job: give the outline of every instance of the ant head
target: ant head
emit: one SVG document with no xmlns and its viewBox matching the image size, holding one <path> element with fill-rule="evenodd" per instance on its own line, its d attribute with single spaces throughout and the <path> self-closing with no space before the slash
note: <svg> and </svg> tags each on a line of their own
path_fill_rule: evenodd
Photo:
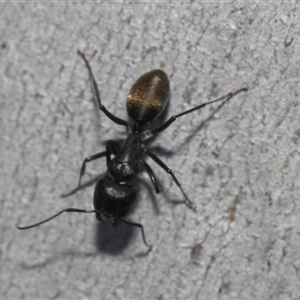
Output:
<svg viewBox="0 0 300 300">
<path fill-rule="evenodd" d="M 100 212 L 96 212 L 95 215 L 96 219 L 101 223 L 107 223 L 115 227 L 116 226 L 120 224 L 120 220 L 113 216 L 114 215 L 110 215 Z"/>
<path fill-rule="evenodd" d="M 121 185 L 109 177 L 108 176 L 100 177 L 95 187 L 94 196 L 94 206 L 96 213 L 96 218 L 101 222 L 107 222 L 113 225 L 116 225 L 119 219 L 127 216 L 132 210 L 136 202 L 137 195 L 138 189 L 136 186 L 124 184 L 125 185 Z"/>
<path fill-rule="evenodd" d="M 135 82 L 130 91 L 127 98 L 126 104 L 129 117 L 141 126 L 146 125 L 151 123 L 159 117 L 164 110 L 168 102 L 170 93 L 170 87 L 168 78 L 164 71 L 160 70 L 153 70 L 143 75 Z"/>
</svg>

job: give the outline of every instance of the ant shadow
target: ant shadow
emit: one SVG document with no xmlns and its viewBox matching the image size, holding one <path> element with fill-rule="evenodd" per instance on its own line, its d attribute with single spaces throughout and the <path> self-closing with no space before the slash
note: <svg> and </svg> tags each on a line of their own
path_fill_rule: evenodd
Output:
<svg viewBox="0 0 300 300">
<path fill-rule="evenodd" d="M 83 259 L 91 257 L 92 258 L 96 257 L 97 254 L 94 252 L 83 252 L 72 250 L 67 250 L 69 251 L 64 251 L 51 256 L 52 257 L 47 258 L 42 261 L 38 262 L 32 262 L 23 261 L 20 263 L 20 267 L 24 270 L 26 270 L 43 269 L 49 265 L 53 265 L 56 261 L 63 260 L 65 260 L 66 256 L 76 257 L 78 259 Z"/>
<path fill-rule="evenodd" d="M 183 141 L 179 143 L 175 150 L 167 150 L 164 148 L 160 146 L 151 147 L 151 150 L 154 150 L 157 155 L 168 157 L 166 156 L 171 156 L 174 154 L 184 146 L 189 143 L 190 143 L 194 136 L 201 130 L 206 127 L 207 123 L 208 123 L 214 119 L 215 114 L 221 110 L 222 108 L 230 99 L 228 99 L 220 104 L 217 108 L 213 110 L 211 114 L 204 120 L 195 128 L 193 130 L 191 133 L 189 133 L 188 137 L 183 140 Z M 152 141 L 153 140 L 149 141 L 152 142 Z"/>
<path fill-rule="evenodd" d="M 95 245 L 98 251 L 99 252 L 106 253 L 112 255 L 118 255 L 122 253 L 128 246 L 133 239 L 137 230 L 133 227 L 123 223 L 118 225 L 114 227 L 109 224 L 105 224 L 98 223 L 96 226 L 95 241 Z"/>
<path fill-rule="evenodd" d="M 204 128 L 207 124 L 209 122 L 213 120 L 216 113 L 220 111 L 223 107 L 230 99 L 230 98 L 220 104 L 217 108 L 213 110 L 211 114 L 204 120 L 194 129 L 193 130 L 183 142 L 181 142 L 177 149 L 181 149 L 182 147 L 188 143 L 190 143 L 195 134 Z"/>
</svg>

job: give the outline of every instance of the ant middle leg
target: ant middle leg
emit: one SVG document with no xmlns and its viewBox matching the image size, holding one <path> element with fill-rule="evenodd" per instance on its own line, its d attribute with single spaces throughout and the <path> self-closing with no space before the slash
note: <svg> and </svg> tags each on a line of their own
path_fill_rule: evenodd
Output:
<svg viewBox="0 0 300 300">
<path fill-rule="evenodd" d="M 142 162 L 149 176 L 152 183 L 157 194 L 161 191 L 159 189 L 158 186 L 157 181 L 155 177 L 154 173 L 151 167 L 142 159 Z"/>
<path fill-rule="evenodd" d="M 61 197 L 67 197 L 75 193 L 82 188 L 86 186 L 85 185 L 81 185 L 81 181 L 83 174 L 84 176 L 85 171 L 86 163 L 97 159 L 103 157 L 107 155 L 107 152 L 105 151 L 93 155 L 86 158 L 84 160 L 81 167 L 80 172 L 78 183 L 76 187 L 70 191 L 61 195 Z"/>
<path fill-rule="evenodd" d="M 196 208 L 194 203 L 190 200 L 189 199 L 181 186 L 180 182 L 178 180 L 175 175 L 169 167 L 163 162 L 153 153 L 149 151 L 146 147 L 143 147 L 143 151 L 149 155 L 157 164 L 169 174 L 171 175 L 173 179 L 176 184 L 180 189 L 184 197 L 184 200 L 187 206 L 195 211 L 196 211 Z"/>
<path fill-rule="evenodd" d="M 67 197 L 75 193 L 82 188 L 84 188 L 87 184 L 81 185 L 81 180 L 85 172 L 86 167 L 86 163 L 87 163 L 92 161 L 106 156 L 106 159 L 107 167 L 109 166 L 111 159 L 111 154 L 115 155 L 117 151 L 118 151 L 120 147 L 117 142 L 110 140 L 108 140 L 106 146 L 106 151 L 101 152 L 90 156 L 84 159 L 80 171 L 79 179 L 78 182 L 77 187 L 68 192 L 61 195 L 61 197 Z M 91 183 L 92 182 L 96 179 L 92 179 Z"/>
</svg>

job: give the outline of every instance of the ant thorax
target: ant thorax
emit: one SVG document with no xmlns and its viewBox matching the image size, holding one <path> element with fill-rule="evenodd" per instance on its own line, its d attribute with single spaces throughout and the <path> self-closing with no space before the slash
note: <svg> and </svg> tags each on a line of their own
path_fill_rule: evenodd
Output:
<svg viewBox="0 0 300 300">
<path fill-rule="evenodd" d="M 149 139 L 153 137 L 153 132 L 151 130 L 148 130 L 141 132 L 140 137 L 141 135 L 141 140 L 144 141 Z"/>
<path fill-rule="evenodd" d="M 154 136 L 153 132 L 150 130 L 145 130 L 143 131 L 141 127 L 140 127 L 135 124 L 136 125 L 131 125 L 127 126 L 127 134 L 137 134 L 139 135 L 142 142 L 151 138 Z"/>
</svg>

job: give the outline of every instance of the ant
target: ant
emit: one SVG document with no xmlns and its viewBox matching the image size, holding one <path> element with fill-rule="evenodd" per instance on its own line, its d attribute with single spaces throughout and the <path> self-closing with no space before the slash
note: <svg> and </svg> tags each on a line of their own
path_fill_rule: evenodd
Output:
<svg viewBox="0 0 300 300">
<path fill-rule="evenodd" d="M 121 222 L 130 225 L 138 227 L 141 229 L 143 240 L 146 246 L 151 247 L 146 241 L 143 226 L 142 224 L 129 222 L 124 219 L 132 210 L 137 200 L 138 186 L 127 184 L 144 168 L 149 176 L 156 193 L 159 193 L 159 188 L 153 170 L 145 161 L 142 157 L 142 153 L 146 154 L 164 170 L 170 175 L 183 194 L 185 203 L 191 209 L 196 210 L 194 203 L 189 200 L 181 185 L 172 170 L 157 156 L 146 147 L 144 141 L 150 139 L 156 134 L 165 130 L 178 118 L 197 110 L 201 109 L 205 106 L 222 100 L 227 101 L 237 94 L 243 91 L 247 91 L 246 87 L 241 88 L 215 100 L 203 103 L 193 108 L 172 116 L 160 126 L 153 130 L 144 130 L 144 126 L 151 124 L 160 116 L 165 109 L 170 96 L 170 87 L 169 80 L 164 71 L 157 69 L 144 74 L 134 83 L 127 97 L 126 106 L 128 115 L 132 121 L 133 125 L 109 112 L 101 102 L 100 93 L 89 63 L 84 54 L 78 50 L 78 54 L 82 57 L 87 68 L 92 85 L 93 93 L 100 110 L 110 119 L 117 124 L 127 127 L 127 137 L 121 147 L 116 141 L 110 140 L 106 142 L 106 151 L 100 152 L 85 158 L 82 164 L 77 187 L 69 192 L 62 195 L 62 197 L 70 196 L 82 188 L 81 180 L 85 172 L 86 164 L 99 158 L 106 157 L 107 171 L 106 175 L 100 177 L 96 184 L 94 192 L 94 210 L 86 210 L 74 208 L 67 208 L 48 218 L 35 224 L 24 227 L 16 227 L 22 230 L 36 227 L 53 219 L 65 212 L 94 213 L 97 220 L 101 222 L 105 222 L 115 226 Z"/>
</svg>

